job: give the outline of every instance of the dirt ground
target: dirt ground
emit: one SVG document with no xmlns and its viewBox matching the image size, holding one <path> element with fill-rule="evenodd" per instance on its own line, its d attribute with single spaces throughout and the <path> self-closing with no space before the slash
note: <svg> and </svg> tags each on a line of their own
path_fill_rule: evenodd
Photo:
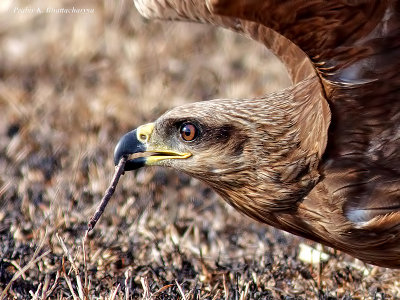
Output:
<svg viewBox="0 0 400 300">
<path fill-rule="evenodd" d="M 124 175 L 103 216 L 84 244 L 83 239 L 88 221 L 107 187 L 114 172 L 113 149 L 120 136 L 139 125 L 153 120 L 169 108 L 188 102 L 215 98 L 250 97 L 281 89 L 291 84 L 280 62 L 261 46 L 234 33 L 204 25 L 148 21 L 139 16 L 132 2 L 120 0 L 55 1 L 45 0 L 0 0 L 0 294 L 6 299 L 393 299 L 400 298 L 400 272 L 366 265 L 331 249 L 323 249 L 330 257 L 325 263 L 313 264 L 299 259 L 300 245 L 318 246 L 316 244 L 257 223 L 237 213 L 204 184 L 185 175 L 161 168 L 148 168 Z M 61 9 L 73 9 L 89 10 L 63 13 Z"/>
</svg>

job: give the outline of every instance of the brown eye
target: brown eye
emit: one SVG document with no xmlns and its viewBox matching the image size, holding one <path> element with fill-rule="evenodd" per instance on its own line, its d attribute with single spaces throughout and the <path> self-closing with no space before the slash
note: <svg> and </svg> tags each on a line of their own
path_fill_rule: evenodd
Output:
<svg viewBox="0 0 400 300">
<path fill-rule="evenodd" d="M 180 133 L 183 140 L 188 141 L 192 141 L 196 138 L 198 134 L 198 130 L 195 125 L 194 125 L 190 123 L 184 123 L 180 128 Z"/>
</svg>

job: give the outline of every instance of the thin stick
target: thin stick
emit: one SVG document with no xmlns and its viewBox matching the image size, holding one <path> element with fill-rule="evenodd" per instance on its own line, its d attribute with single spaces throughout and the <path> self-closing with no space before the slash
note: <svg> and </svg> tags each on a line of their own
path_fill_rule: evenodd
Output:
<svg viewBox="0 0 400 300">
<path fill-rule="evenodd" d="M 120 177 L 124 172 L 124 168 L 127 161 L 128 156 L 123 156 L 120 160 L 118 165 L 116 166 L 113 178 L 110 185 L 107 189 L 95 213 L 89 221 L 87 230 L 86 235 L 94 228 L 97 222 L 103 213 L 108 203 L 108 202 L 112 196 L 118 183 Z"/>
</svg>

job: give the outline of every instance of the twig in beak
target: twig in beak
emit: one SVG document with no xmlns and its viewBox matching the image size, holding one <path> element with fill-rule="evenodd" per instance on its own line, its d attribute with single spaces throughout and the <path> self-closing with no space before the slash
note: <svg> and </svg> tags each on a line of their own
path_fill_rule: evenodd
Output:
<svg viewBox="0 0 400 300">
<path fill-rule="evenodd" d="M 110 185 L 107 189 L 95 213 L 89 221 L 87 230 L 86 235 L 94 228 L 97 222 L 103 213 L 110 199 L 115 191 L 115 189 L 118 183 L 119 179 L 122 174 L 124 174 L 124 168 L 128 158 L 127 154 L 120 159 L 120 160 L 118 164 L 115 168 L 114 176 L 113 177 Z"/>
</svg>

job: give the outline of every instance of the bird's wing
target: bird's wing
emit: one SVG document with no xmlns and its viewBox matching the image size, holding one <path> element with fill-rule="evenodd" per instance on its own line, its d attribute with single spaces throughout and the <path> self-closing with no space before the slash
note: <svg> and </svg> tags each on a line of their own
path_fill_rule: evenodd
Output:
<svg viewBox="0 0 400 300">
<path fill-rule="evenodd" d="M 138 9 L 145 17 L 210 23 L 244 33 L 256 40 L 262 42 L 284 62 L 288 68 L 294 83 L 303 80 L 313 73 L 313 68 L 326 75 L 334 73 L 340 68 L 347 66 L 360 58 L 371 53 L 361 47 L 355 48 L 355 44 L 364 39 L 382 20 L 389 7 L 398 5 L 397 1 L 363 0 L 336 0 L 332 1 L 320 0 L 192 0 L 134 0 Z M 396 11 L 396 7 L 391 8 Z"/>
<path fill-rule="evenodd" d="M 136 7 L 143 16 L 147 18 L 186 21 L 208 23 L 242 33 L 257 41 L 261 42 L 285 63 L 291 78 L 294 84 L 309 77 L 315 75 L 315 71 L 308 57 L 294 44 L 273 29 L 259 22 L 253 22 L 245 16 L 241 17 L 237 15 L 228 14 L 228 10 L 233 5 L 239 5 L 247 1 L 232 1 L 223 5 L 217 1 L 197 0 L 134 0 Z"/>
</svg>

